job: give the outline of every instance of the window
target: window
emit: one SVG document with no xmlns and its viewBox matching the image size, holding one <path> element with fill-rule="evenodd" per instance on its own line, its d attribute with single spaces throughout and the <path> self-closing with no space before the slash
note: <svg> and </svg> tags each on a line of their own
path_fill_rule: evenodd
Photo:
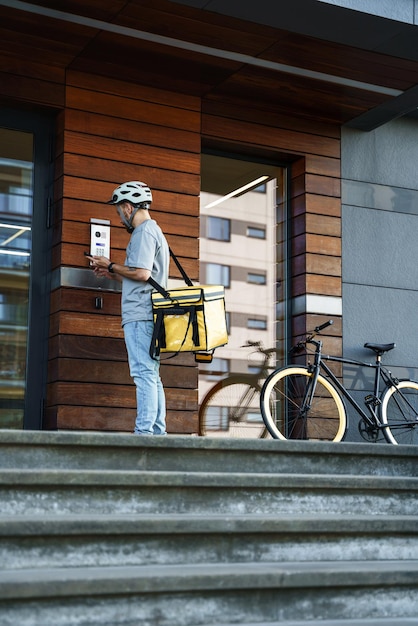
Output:
<svg viewBox="0 0 418 626">
<path fill-rule="evenodd" d="M 260 274 L 249 272 L 247 275 L 247 282 L 250 283 L 254 284 L 265 285 L 266 283 L 266 276 L 262 274 Z"/>
<path fill-rule="evenodd" d="M 230 220 L 224 218 L 208 216 L 207 225 L 208 238 L 221 241 L 230 241 Z"/>
<path fill-rule="evenodd" d="M 206 282 L 209 284 L 220 284 L 226 287 L 230 287 L 230 268 L 229 266 L 213 263 L 208 263 L 206 266 Z"/>
<path fill-rule="evenodd" d="M 267 328 L 267 320 L 265 319 L 259 319 L 249 318 L 247 321 L 247 328 L 250 329 L 266 330 Z"/>
<path fill-rule="evenodd" d="M 248 226 L 247 229 L 247 236 L 250 237 L 254 238 L 265 239 L 266 237 L 266 232 L 264 228 L 261 228 Z"/>
<path fill-rule="evenodd" d="M 199 368 L 200 372 L 204 374 L 207 380 L 217 380 L 224 377 L 230 370 L 230 366 L 229 359 L 225 359 L 217 357 L 214 357 L 211 363 L 200 363 Z"/>
</svg>

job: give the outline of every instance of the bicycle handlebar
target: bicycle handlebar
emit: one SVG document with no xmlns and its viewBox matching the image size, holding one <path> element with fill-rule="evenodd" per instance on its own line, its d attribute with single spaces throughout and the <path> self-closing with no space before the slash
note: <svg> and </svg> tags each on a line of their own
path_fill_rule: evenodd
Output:
<svg viewBox="0 0 418 626">
<path fill-rule="evenodd" d="M 297 344 L 292 347 L 289 353 L 291 354 L 300 351 L 304 349 L 307 343 L 314 343 L 313 339 L 317 333 L 319 333 L 323 330 L 329 326 L 333 325 L 334 321 L 332 319 L 316 327 L 313 332 L 307 334 L 304 340 L 300 340 Z"/>
<path fill-rule="evenodd" d="M 319 326 L 315 327 L 315 330 L 314 328 L 315 333 L 319 333 L 322 330 L 331 325 L 333 325 L 334 321 L 331 319 Z"/>
</svg>

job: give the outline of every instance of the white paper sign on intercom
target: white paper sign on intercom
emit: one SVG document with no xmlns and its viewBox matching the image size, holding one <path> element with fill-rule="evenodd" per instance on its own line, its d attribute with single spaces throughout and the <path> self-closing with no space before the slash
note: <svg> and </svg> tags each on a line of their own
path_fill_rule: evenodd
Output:
<svg viewBox="0 0 418 626">
<path fill-rule="evenodd" d="M 103 220 L 95 218 L 90 218 L 91 228 L 90 253 L 93 256 L 103 256 L 110 259 L 110 220 Z"/>
</svg>

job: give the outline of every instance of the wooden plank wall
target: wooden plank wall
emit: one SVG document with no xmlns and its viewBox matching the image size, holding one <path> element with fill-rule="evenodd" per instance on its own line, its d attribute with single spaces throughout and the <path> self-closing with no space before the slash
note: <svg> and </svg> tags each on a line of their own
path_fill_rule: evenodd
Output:
<svg viewBox="0 0 418 626">
<path fill-rule="evenodd" d="M 129 235 L 120 224 L 115 209 L 104 204 L 117 184 L 127 180 L 144 180 L 153 190 L 152 216 L 159 223 L 190 277 L 198 280 L 198 256 L 200 172 L 200 99 L 74 72 L 68 72 L 66 80 L 66 104 L 58 122 L 55 179 L 53 269 L 61 267 L 86 268 L 87 264 L 83 252 L 89 249 L 91 217 L 111 220 L 111 256 L 113 261 L 123 264 Z M 47 408 L 47 426 L 51 428 L 132 431 L 135 417 L 135 389 L 130 378 L 120 321 L 120 294 L 70 287 L 59 287 L 52 293 Z M 167 423 L 169 432 L 191 433 L 197 431 L 197 370 L 191 356 L 184 356 L 162 365 L 162 377 L 166 391 L 168 415 Z M 103 309 L 97 310 L 94 305 L 96 296 L 103 297 Z M 177 268 L 172 265 L 170 271 L 171 278 L 180 277 Z"/>
<path fill-rule="evenodd" d="M 342 297 L 341 252 L 340 129 L 337 125 L 322 123 L 250 108 L 254 103 L 207 100 L 202 103 L 202 141 L 211 147 L 228 148 L 229 150 L 272 159 L 289 166 L 291 217 L 291 295 L 292 299 L 308 294 Z M 306 331 L 327 320 L 328 316 L 304 313 L 292 316 L 292 333 L 295 340 Z M 324 349 L 335 354 L 342 354 L 342 320 L 340 316 L 333 316 L 334 324 L 324 334 Z"/>
</svg>

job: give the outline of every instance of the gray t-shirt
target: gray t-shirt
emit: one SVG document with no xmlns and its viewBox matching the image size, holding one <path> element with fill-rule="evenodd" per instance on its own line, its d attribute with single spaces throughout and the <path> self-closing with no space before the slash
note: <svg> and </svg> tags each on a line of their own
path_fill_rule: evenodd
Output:
<svg viewBox="0 0 418 626">
<path fill-rule="evenodd" d="M 157 223 L 153 220 L 144 220 L 132 233 L 126 252 L 125 266 L 145 269 L 151 271 L 151 275 L 162 287 L 167 288 L 170 255 L 168 245 L 165 237 Z M 153 320 L 152 312 L 151 293 L 153 289 L 150 283 L 123 278 L 121 307 L 122 313 L 122 326 L 127 322 Z"/>
</svg>

